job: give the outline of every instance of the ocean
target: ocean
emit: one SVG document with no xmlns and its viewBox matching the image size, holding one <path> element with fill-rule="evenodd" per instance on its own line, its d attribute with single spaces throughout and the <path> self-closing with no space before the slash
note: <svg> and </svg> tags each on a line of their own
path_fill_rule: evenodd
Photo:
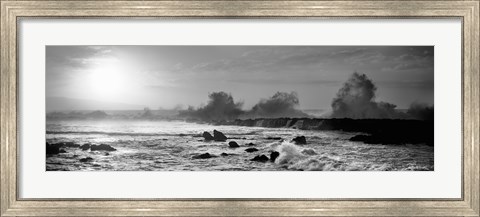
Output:
<svg viewBox="0 0 480 217">
<path fill-rule="evenodd" d="M 367 144 L 348 140 L 359 133 L 336 131 L 303 130 L 287 128 L 268 128 L 258 127 L 224 126 L 176 121 L 113 120 L 47 120 L 46 129 L 46 143 L 73 142 L 80 145 L 88 143 L 95 144 L 104 144 L 112 146 L 117 151 L 98 151 L 84 150 L 74 147 L 63 148 L 66 152 L 53 155 L 46 155 L 46 171 L 52 171 L 434 171 L 434 147 L 421 144 L 390 145 L 374 144 Z M 205 141 L 201 134 L 205 131 L 212 133 L 214 129 L 224 133 L 228 138 L 226 142 Z M 255 156 L 262 155 L 269 157 L 272 151 L 277 151 L 281 155 L 273 161 L 262 162 L 252 161 Z M 297 145 L 290 141 L 297 136 L 305 136 L 307 141 L 306 145 Z M 206 159 L 195 159 L 194 157 L 208 152 L 213 157 Z M 228 144 L 232 140 L 239 144 L 240 148 L 230 148 Z M 259 150 L 251 153 L 244 151 L 252 147 Z M 92 158 L 88 161 L 80 161 L 86 158 Z M 253 146 L 246 145 L 253 142 Z"/>
</svg>

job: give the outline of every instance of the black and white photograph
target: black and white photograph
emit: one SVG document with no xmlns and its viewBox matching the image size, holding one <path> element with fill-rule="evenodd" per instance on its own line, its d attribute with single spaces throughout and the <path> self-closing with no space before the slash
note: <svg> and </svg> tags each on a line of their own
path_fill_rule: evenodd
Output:
<svg viewBox="0 0 480 217">
<path fill-rule="evenodd" d="M 434 46 L 331 46 L 311 45 L 297 46 L 275 45 L 262 46 L 228 45 L 50 45 L 45 47 L 46 171 L 434 171 Z"/>
</svg>

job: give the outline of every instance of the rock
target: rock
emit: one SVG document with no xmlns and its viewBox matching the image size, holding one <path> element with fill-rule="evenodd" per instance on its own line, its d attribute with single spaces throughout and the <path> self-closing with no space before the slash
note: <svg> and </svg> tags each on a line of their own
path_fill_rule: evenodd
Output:
<svg viewBox="0 0 480 217">
<path fill-rule="evenodd" d="M 251 143 L 246 144 L 246 146 L 257 146 L 255 144 L 250 142 Z"/>
<path fill-rule="evenodd" d="M 87 158 L 83 158 L 78 161 L 82 162 L 88 162 L 93 160 L 93 158 L 89 157 L 85 157 Z"/>
<path fill-rule="evenodd" d="M 296 144 L 307 144 L 305 136 L 297 136 L 299 137 L 295 137 L 292 141 L 293 142 Z"/>
<path fill-rule="evenodd" d="M 89 147 L 92 146 L 88 143 L 85 144 L 79 147 L 81 148 L 81 149 L 85 151 L 91 148 Z"/>
<path fill-rule="evenodd" d="M 228 144 L 230 148 L 236 148 L 241 147 L 234 141 L 230 141 Z"/>
<path fill-rule="evenodd" d="M 59 149 L 59 153 L 68 153 L 63 149 Z"/>
<path fill-rule="evenodd" d="M 314 150 L 310 149 L 306 149 L 300 152 L 303 154 L 308 155 L 316 155 L 317 154 Z"/>
<path fill-rule="evenodd" d="M 214 157 L 215 156 L 211 155 L 207 152 L 208 153 L 201 154 L 193 157 L 193 159 L 206 159 Z"/>
<path fill-rule="evenodd" d="M 261 155 L 259 155 L 255 156 L 252 160 L 251 158 L 251 161 L 263 162 L 267 162 L 269 160 L 267 156 L 263 155 L 259 156 Z"/>
<path fill-rule="evenodd" d="M 221 156 L 229 156 L 229 154 L 225 153 L 221 153 Z"/>
<path fill-rule="evenodd" d="M 279 157 L 280 153 L 276 151 L 272 151 L 270 155 L 270 161 L 273 162 Z"/>
<path fill-rule="evenodd" d="M 283 138 L 279 137 L 268 137 L 265 139 L 270 140 L 280 140 Z"/>
<path fill-rule="evenodd" d="M 222 132 L 215 130 L 212 132 L 214 133 L 213 137 L 215 141 L 226 141 L 227 139 L 227 138 Z"/>
<path fill-rule="evenodd" d="M 49 155 L 59 154 L 60 153 L 60 149 L 58 145 L 54 144 L 52 144 L 46 143 L 46 154 Z"/>
<path fill-rule="evenodd" d="M 76 144 L 73 142 L 65 142 L 64 144 L 63 142 L 63 147 L 76 148 L 80 147 L 80 145 Z"/>
<path fill-rule="evenodd" d="M 254 148 L 248 148 L 244 150 L 249 153 L 258 151 L 258 149 Z"/>
<path fill-rule="evenodd" d="M 110 154 L 107 152 L 104 153 L 105 156 L 109 156 Z"/>
<path fill-rule="evenodd" d="M 101 145 L 91 145 L 90 147 L 91 151 L 115 151 L 117 150 L 109 145 L 103 144 L 99 144 Z"/>
<path fill-rule="evenodd" d="M 202 137 L 206 140 L 204 141 L 209 141 L 214 140 L 214 137 L 208 132 L 203 132 Z"/>
</svg>

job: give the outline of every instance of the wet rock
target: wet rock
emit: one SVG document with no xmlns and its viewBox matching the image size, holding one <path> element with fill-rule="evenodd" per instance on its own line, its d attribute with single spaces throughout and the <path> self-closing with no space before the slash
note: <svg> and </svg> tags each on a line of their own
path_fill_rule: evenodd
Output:
<svg viewBox="0 0 480 217">
<path fill-rule="evenodd" d="M 295 137 L 292 141 L 293 142 L 296 144 L 307 144 L 305 136 L 297 136 L 299 137 Z"/>
<path fill-rule="evenodd" d="M 203 132 L 202 137 L 206 140 L 204 141 L 209 141 L 214 140 L 214 137 L 208 132 Z"/>
<path fill-rule="evenodd" d="M 64 144 L 63 142 L 63 147 L 76 148 L 80 147 L 80 145 L 78 144 L 73 143 L 75 142 L 65 142 Z"/>
<path fill-rule="evenodd" d="M 236 148 L 241 147 L 234 141 L 230 141 L 228 144 L 230 148 Z"/>
<path fill-rule="evenodd" d="M 255 144 L 250 142 L 251 143 L 246 144 L 246 146 L 257 146 Z"/>
<path fill-rule="evenodd" d="M 254 148 L 248 148 L 244 150 L 249 153 L 250 153 L 258 151 L 258 149 Z"/>
<path fill-rule="evenodd" d="M 206 159 L 214 157 L 215 156 L 211 155 L 207 152 L 208 153 L 201 154 L 193 157 L 193 159 Z"/>
<path fill-rule="evenodd" d="M 83 163 L 93 161 L 93 158 L 89 157 L 85 157 L 87 158 L 83 158 L 78 161 L 83 162 L 85 162 Z"/>
<path fill-rule="evenodd" d="M 91 145 L 88 143 L 85 144 L 79 147 L 83 150 L 84 151 L 85 151 L 89 149 L 90 149 Z"/>
<path fill-rule="evenodd" d="M 317 154 L 314 150 L 310 149 L 306 149 L 300 152 L 303 154 L 308 155 L 316 155 Z"/>
<path fill-rule="evenodd" d="M 221 156 L 229 156 L 229 154 L 225 153 L 221 153 Z"/>
<path fill-rule="evenodd" d="M 280 153 L 276 151 L 272 151 L 270 155 L 270 161 L 273 162 L 279 157 Z"/>
<path fill-rule="evenodd" d="M 101 145 L 91 145 L 90 147 L 91 151 L 115 151 L 117 150 L 109 145 L 103 144 L 99 144 Z"/>
<path fill-rule="evenodd" d="M 226 141 L 227 139 L 227 138 L 222 132 L 215 130 L 212 132 L 214 133 L 213 137 L 215 141 Z"/>
<path fill-rule="evenodd" d="M 52 155 L 59 154 L 60 152 L 60 146 L 56 144 L 52 144 L 46 143 L 46 154 L 48 155 Z"/>
<path fill-rule="evenodd" d="M 279 137 L 268 137 L 265 139 L 270 140 L 280 140 L 283 138 Z"/>
<path fill-rule="evenodd" d="M 264 155 L 259 155 L 255 156 L 252 160 L 251 158 L 251 161 L 263 162 L 266 162 L 270 159 L 266 156 Z"/>
</svg>

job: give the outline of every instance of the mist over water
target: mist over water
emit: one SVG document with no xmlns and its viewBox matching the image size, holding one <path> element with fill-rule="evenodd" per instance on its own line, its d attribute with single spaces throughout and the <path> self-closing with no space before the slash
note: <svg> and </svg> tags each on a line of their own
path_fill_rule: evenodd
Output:
<svg viewBox="0 0 480 217">
<path fill-rule="evenodd" d="M 244 119 L 247 118 L 270 118 L 293 117 L 308 117 L 309 115 L 296 108 L 299 104 L 298 94 L 294 92 L 289 93 L 285 92 L 277 92 L 271 97 L 262 99 L 249 110 L 242 110 L 243 103 L 235 101 L 231 94 L 223 92 L 214 92 L 209 94 L 209 100 L 206 106 L 201 106 L 196 109 L 192 107 L 184 111 L 180 111 L 179 116 L 199 119 L 204 121 L 221 120 L 230 120 L 240 118 Z"/>
<path fill-rule="evenodd" d="M 385 102 L 379 102 L 375 100 L 377 88 L 375 84 L 364 74 L 354 72 L 338 91 L 335 98 L 332 101 L 331 108 L 332 106 L 332 111 L 331 118 L 338 118 L 369 119 L 403 119 L 407 118 L 416 119 L 429 119 L 433 117 L 433 106 L 429 106 L 425 104 L 414 103 L 406 114 L 395 109 L 397 106 L 391 103 Z"/>
<path fill-rule="evenodd" d="M 295 92 L 288 93 L 284 92 L 277 92 L 271 97 L 266 99 L 262 99 L 249 111 L 243 116 L 250 118 L 270 118 L 293 117 L 307 117 L 307 114 L 297 109 L 299 103 L 298 94 Z"/>
</svg>

